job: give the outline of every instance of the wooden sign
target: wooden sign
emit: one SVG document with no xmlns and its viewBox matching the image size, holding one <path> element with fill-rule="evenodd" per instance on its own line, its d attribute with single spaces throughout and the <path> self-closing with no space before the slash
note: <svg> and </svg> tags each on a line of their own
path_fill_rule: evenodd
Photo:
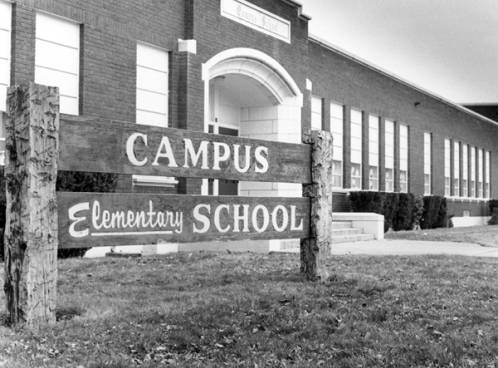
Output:
<svg viewBox="0 0 498 368">
<path fill-rule="evenodd" d="M 128 123 L 105 121 L 79 121 L 61 120 L 60 136 L 61 148 L 60 155 L 59 170 L 126 174 L 205 178 L 250 181 L 298 183 L 309 183 L 311 179 L 310 161 L 311 149 L 309 145 L 300 145 L 202 133 L 185 130 L 144 126 Z"/>
<path fill-rule="evenodd" d="M 199 242 L 224 240 L 301 239 L 301 270 L 309 280 L 328 279 L 325 260 L 330 253 L 332 226 L 332 136 L 328 132 L 314 131 L 304 137 L 305 145 L 290 144 L 199 133 L 184 130 L 156 128 L 127 123 L 84 120 L 74 121 L 64 120 L 59 124 L 59 89 L 30 83 L 25 85 L 10 87 L 8 91 L 8 112 L 6 122 L 6 153 L 5 172 L 6 186 L 5 267 L 5 291 L 10 322 L 14 325 L 25 323 L 35 328 L 56 321 L 57 248 L 82 248 L 102 246 L 151 244 L 161 242 Z M 235 180 L 298 183 L 304 184 L 305 198 L 280 198 L 214 197 L 183 195 L 74 193 L 56 193 L 57 170 L 222 179 Z"/>
<path fill-rule="evenodd" d="M 57 196 L 58 200 L 59 234 L 59 248 L 69 248 L 126 245 L 154 244 L 161 241 L 168 242 L 194 242 L 220 240 L 265 239 L 281 239 L 304 238 L 309 235 L 310 200 L 305 198 L 275 198 L 187 196 L 177 195 L 70 193 L 59 192 Z"/>
</svg>

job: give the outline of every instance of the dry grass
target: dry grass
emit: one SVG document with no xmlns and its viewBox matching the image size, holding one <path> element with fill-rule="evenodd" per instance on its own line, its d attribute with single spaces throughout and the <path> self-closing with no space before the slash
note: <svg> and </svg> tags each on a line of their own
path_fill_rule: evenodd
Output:
<svg viewBox="0 0 498 368">
<path fill-rule="evenodd" d="M 404 231 L 385 234 L 387 239 L 415 240 L 434 241 L 440 241 L 459 242 L 479 244 L 480 245 L 490 247 L 498 247 L 498 226 L 481 226 L 477 227 L 453 228 L 434 229 L 432 230 L 408 231 Z"/>
<path fill-rule="evenodd" d="M 498 269 L 496 260 L 453 257 L 336 257 L 328 263 L 335 276 L 323 284 L 306 283 L 298 274 L 298 256 L 274 255 L 181 254 L 176 256 L 131 259 L 72 260 L 60 262 L 59 301 L 59 322 L 53 327 L 31 332 L 0 327 L 0 367 L 16 368 L 69 367 L 334 367 L 498 367 Z"/>
</svg>

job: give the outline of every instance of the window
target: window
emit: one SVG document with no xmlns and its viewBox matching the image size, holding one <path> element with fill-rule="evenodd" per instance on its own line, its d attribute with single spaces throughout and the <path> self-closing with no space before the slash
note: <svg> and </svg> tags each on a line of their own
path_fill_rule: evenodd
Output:
<svg viewBox="0 0 498 368">
<path fill-rule="evenodd" d="M 399 133 L 400 137 L 400 144 L 399 148 L 400 158 L 400 192 L 404 193 L 408 192 L 408 136 L 408 127 L 405 125 L 400 125 L 400 129 Z"/>
<path fill-rule="evenodd" d="M 322 128 L 322 99 L 318 97 L 312 97 L 311 106 L 311 129 L 314 130 L 321 130 Z"/>
<path fill-rule="evenodd" d="M 460 196 L 460 143 L 458 142 L 454 142 L 453 161 L 453 196 L 458 197 Z"/>
<path fill-rule="evenodd" d="M 79 24 L 56 17 L 41 13 L 37 13 L 36 18 L 35 71 L 35 82 L 43 85 L 59 87 L 60 99 L 60 112 L 67 114 L 78 115 L 79 111 L 79 92 L 80 30 Z"/>
<path fill-rule="evenodd" d="M 342 105 L 331 103 L 330 107 L 331 123 L 331 131 L 333 138 L 333 188 L 343 188 L 343 138 L 344 116 L 344 109 Z"/>
<path fill-rule="evenodd" d="M 385 192 L 394 192 L 394 155 L 395 151 L 394 144 L 394 139 L 395 131 L 394 122 L 386 119 L 385 124 Z"/>
<path fill-rule="evenodd" d="M 471 147 L 471 170 L 470 175 L 471 173 L 470 180 L 470 197 L 475 197 L 476 195 L 476 149 L 475 147 Z"/>
<path fill-rule="evenodd" d="M 484 193 L 486 198 L 491 198 L 491 192 L 490 181 L 491 175 L 490 171 L 491 165 L 491 153 L 488 151 L 486 151 L 485 156 L 485 185 L 484 187 L 485 193 Z"/>
<path fill-rule="evenodd" d="M 168 99 L 169 91 L 168 87 L 169 77 L 169 57 L 168 52 L 152 46 L 141 44 L 137 44 L 137 75 L 136 108 L 136 122 L 140 124 L 164 127 L 168 127 Z"/>
<path fill-rule="evenodd" d="M 462 197 L 467 197 L 469 196 L 468 187 L 468 179 L 469 175 L 468 168 L 468 145 L 463 143 L 462 148 Z"/>
<path fill-rule="evenodd" d="M 370 115 L 369 118 L 369 190 L 375 191 L 379 191 L 379 134 L 380 118 L 376 116 Z"/>
<path fill-rule="evenodd" d="M 4 165 L 5 153 L 5 135 L 3 127 L 4 124 L 1 111 L 6 111 L 6 101 L 7 89 L 10 84 L 11 45 L 11 21 L 12 23 L 11 15 L 12 13 L 11 4 L 6 2 L 0 1 L 0 165 Z"/>
<path fill-rule="evenodd" d="M 445 185 L 444 195 L 448 197 L 451 196 L 451 143 L 449 139 L 445 139 L 444 144 L 444 167 Z"/>
<path fill-rule="evenodd" d="M 137 60 L 136 103 L 136 123 L 144 125 L 149 125 L 161 127 L 168 127 L 169 70 L 169 55 L 167 51 L 149 45 L 141 44 L 137 44 Z M 142 176 L 134 175 L 133 180 L 135 185 L 158 186 L 172 186 L 178 183 L 175 178 L 156 176 Z"/>
<path fill-rule="evenodd" d="M 483 189 L 484 173 L 483 150 L 479 148 L 478 153 L 478 174 L 477 193 L 477 197 L 482 198 L 484 197 Z"/>
<path fill-rule="evenodd" d="M 352 109 L 351 112 L 351 189 L 355 189 L 359 190 L 362 189 L 362 112 L 354 109 Z"/>
<path fill-rule="evenodd" d="M 12 15 L 11 4 L 6 2 L 0 1 L 0 111 L 6 111 L 6 93 L 7 89 L 10 84 L 10 75 L 11 53 L 11 13 Z"/>
<path fill-rule="evenodd" d="M 432 137 L 430 133 L 424 133 L 424 195 L 428 195 L 432 194 Z"/>
</svg>

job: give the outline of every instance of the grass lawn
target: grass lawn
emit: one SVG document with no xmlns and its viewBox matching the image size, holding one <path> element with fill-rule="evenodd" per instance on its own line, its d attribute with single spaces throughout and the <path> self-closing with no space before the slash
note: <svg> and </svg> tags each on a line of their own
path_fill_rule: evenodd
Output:
<svg viewBox="0 0 498 368">
<path fill-rule="evenodd" d="M 498 367 L 498 260 L 454 257 L 335 257 L 328 263 L 334 275 L 326 284 L 305 283 L 298 271 L 299 263 L 297 255 L 277 255 L 182 254 L 172 256 L 130 259 L 69 260 L 59 262 L 59 322 L 53 327 L 34 332 L 9 329 L 0 322 L 0 368 L 79 367 L 327 367 Z"/>
<path fill-rule="evenodd" d="M 414 231 L 404 231 L 385 234 L 386 239 L 422 240 L 429 241 L 442 241 L 459 242 L 472 243 L 490 247 L 498 247 L 498 226 L 481 226 L 477 227 L 449 228 Z"/>
</svg>

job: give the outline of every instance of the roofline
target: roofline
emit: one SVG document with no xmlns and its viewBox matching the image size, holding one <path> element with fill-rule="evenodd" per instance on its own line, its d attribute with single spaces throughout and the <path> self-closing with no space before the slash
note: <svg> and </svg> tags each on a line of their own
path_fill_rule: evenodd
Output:
<svg viewBox="0 0 498 368">
<path fill-rule="evenodd" d="M 495 121 L 473 111 L 461 105 L 456 103 L 405 80 L 400 77 L 358 57 L 323 39 L 315 35 L 309 34 L 308 39 L 311 41 L 316 43 L 321 46 L 337 53 L 344 57 L 357 63 L 371 70 L 394 80 L 427 96 L 445 104 L 457 110 L 480 120 L 484 122 L 489 123 L 495 126 L 498 126 L 498 122 Z"/>
<path fill-rule="evenodd" d="M 470 106 L 479 107 L 481 106 L 498 107 L 498 102 L 475 102 L 473 103 L 461 103 L 461 105 L 466 106 Z"/>
</svg>

